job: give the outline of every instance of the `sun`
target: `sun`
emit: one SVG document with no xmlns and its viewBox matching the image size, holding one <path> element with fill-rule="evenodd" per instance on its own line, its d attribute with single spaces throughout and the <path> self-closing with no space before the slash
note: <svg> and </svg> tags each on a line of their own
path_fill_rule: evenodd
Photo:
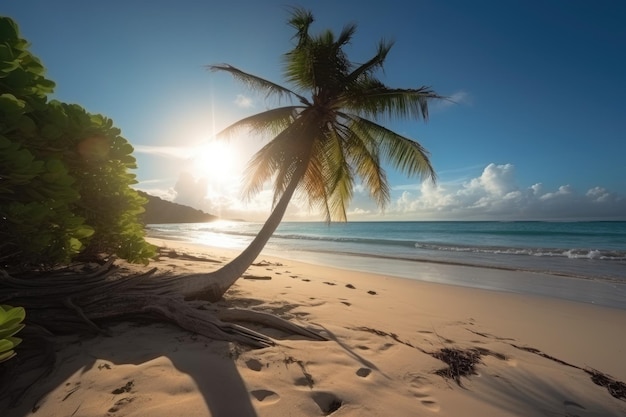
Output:
<svg viewBox="0 0 626 417">
<path fill-rule="evenodd" d="M 240 175 L 241 168 L 237 161 L 237 156 L 232 146 L 225 142 L 217 141 L 210 141 L 212 142 L 195 147 L 192 157 L 190 170 L 197 178 L 205 178 L 212 183 L 225 183 L 230 181 L 236 176 Z"/>
</svg>

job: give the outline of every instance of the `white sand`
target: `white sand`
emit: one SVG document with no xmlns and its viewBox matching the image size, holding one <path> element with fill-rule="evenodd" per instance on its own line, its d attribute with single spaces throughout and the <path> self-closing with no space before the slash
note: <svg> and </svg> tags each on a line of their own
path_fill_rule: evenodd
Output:
<svg viewBox="0 0 626 417">
<path fill-rule="evenodd" d="M 626 416 L 626 401 L 613 398 L 605 388 L 594 384 L 585 369 L 592 368 L 626 382 L 626 311 L 558 300 L 427 283 L 343 270 L 260 256 L 271 265 L 250 267 L 249 273 L 256 276 L 271 276 L 271 280 L 239 280 L 220 304 L 269 311 L 327 335 L 330 341 L 320 342 L 287 335 L 272 329 L 259 329 L 277 339 L 276 347 L 252 350 L 226 342 L 209 340 L 163 324 L 142 325 L 123 323 L 111 328 L 114 337 L 95 337 L 68 344 L 58 351 L 59 363 L 53 374 L 32 390 L 20 406 L 1 416 L 65 417 L 70 416 L 140 416 L 161 417 L 184 416 L 314 416 L 327 415 L 338 416 Z M 433 373 L 447 365 L 428 354 L 444 348 L 481 348 L 485 354 L 475 376 L 461 379 L 462 386 Z M 164 258 L 154 266 L 181 272 L 217 268 L 213 263 Z M 220 260 L 230 259 L 234 254 L 220 249 L 205 249 L 170 241 L 156 241 L 181 251 Z M 446 267 L 448 273 L 481 274 L 478 268 Z M 519 347 L 532 348 L 579 368 L 571 367 Z M 35 403 L 38 408 L 34 414 L 30 411 Z"/>
</svg>

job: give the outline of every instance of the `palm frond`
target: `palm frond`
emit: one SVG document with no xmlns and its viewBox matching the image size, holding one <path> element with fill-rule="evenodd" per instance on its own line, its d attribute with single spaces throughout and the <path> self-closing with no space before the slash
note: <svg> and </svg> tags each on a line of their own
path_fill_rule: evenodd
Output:
<svg viewBox="0 0 626 417">
<path fill-rule="evenodd" d="M 336 130 L 330 130 L 328 139 L 324 142 L 325 148 L 324 157 L 324 161 L 328 166 L 326 183 L 328 191 L 329 197 L 327 205 L 330 216 L 325 220 L 329 221 L 334 220 L 343 221 L 347 220 L 346 210 L 353 195 L 353 191 L 354 179 L 350 165 L 346 157 L 344 144 L 342 138 Z"/>
<path fill-rule="evenodd" d="M 316 142 L 313 146 L 311 158 L 308 163 L 307 170 L 301 182 L 298 192 L 299 196 L 309 204 L 309 208 L 321 212 L 327 220 L 331 215 L 328 205 L 328 197 L 326 183 L 324 179 L 325 167 L 323 159 L 320 158 L 321 152 L 320 147 L 320 143 Z"/>
<path fill-rule="evenodd" d="M 357 28 L 356 24 L 352 23 L 352 24 L 345 25 L 341 32 L 335 43 L 338 47 L 342 47 L 350 42 Z"/>
<path fill-rule="evenodd" d="M 274 96 L 278 96 L 279 99 L 285 97 L 289 98 L 296 97 L 302 104 L 309 104 L 308 100 L 304 97 L 294 92 L 287 88 L 257 76 L 247 73 L 235 67 L 228 64 L 220 64 L 218 65 L 210 65 L 206 67 L 212 71 L 222 71 L 230 73 L 235 79 L 245 84 L 249 87 L 254 90 L 260 91 L 265 93 L 267 97 Z"/>
<path fill-rule="evenodd" d="M 263 185 L 269 180 L 276 176 L 274 183 L 275 197 L 279 196 L 284 189 L 289 180 L 277 174 L 289 172 L 285 167 L 293 164 L 293 147 L 290 140 L 290 129 L 288 128 L 281 132 L 270 142 L 263 147 L 253 155 L 246 168 L 244 178 L 243 194 L 245 198 L 250 199 L 263 189 Z"/>
<path fill-rule="evenodd" d="M 382 68 L 387 55 L 395 42 L 389 41 L 381 40 L 378 46 L 378 49 L 376 55 L 366 62 L 358 67 L 351 73 L 347 79 L 347 83 L 355 82 L 358 78 L 370 73 L 379 68 Z"/>
<path fill-rule="evenodd" d="M 428 103 L 433 100 L 445 98 L 437 94 L 429 87 L 423 86 L 416 89 L 394 89 L 388 88 L 378 82 L 367 79 L 364 88 L 349 92 L 342 103 L 342 107 L 365 117 L 376 119 L 383 117 L 390 119 L 399 118 L 401 119 L 428 120 Z"/>
<path fill-rule="evenodd" d="M 434 182 L 436 181 L 436 175 L 430 161 L 428 152 L 417 142 L 396 133 L 380 125 L 366 119 L 351 115 L 343 114 L 341 116 L 351 120 L 350 128 L 360 135 L 369 135 L 376 139 L 382 159 L 386 161 L 399 170 L 409 176 L 417 176 L 422 179 L 429 178 Z"/>
<path fill-rule="evenodd" d="M 250 130 L 254 133 L 263 135 L 265 134 L 276 135 L 288 127 L 294 121 L 298 114 L 305 107 L 299 106 L 290 106 L 286 107 L 281 107 L 269 110 L 249 116 L 234 123 L 225 128 L 216 135 L 219 137 L 231 137 L 244 129 Z"/>
<path fill-rule="evenodd" d="M 370 195 L 376 202 L 379 207 L 384 208 L 388 203 L 390 199 L 390 190 L 385 171 L 381 165 L 378 142 L 368 131 L 359 129 L 351 129 L 344 125 L 340 126 L 344 139 L 346 150 L 346 156 L 351 164 L 355 169 L 356 174 L 360 177 L 367 189 Z"/>
<path fill-rule="evenodd" d="M 309 39 L 308 30 L 311 24 L 315 20 L 311 12 L 305 9 L 298 7 L 291 7 L 291 17 L 288 21 L 289 25 L 296 29 L 296 35 L 293 37 L 298 38 L 298 45 L 301 45 L 307 43 Z"/>
<path fill-rule="evenodd" d="M 276 135 L 274 139 L 255 154 L 249 164 L 246 170 L 243 195 L 249 198 L 259 192 L 267 180 L 274 177 L 274 202 L 278 201 L 291 179 L 296 166 L 302 163 L 306 164 L 310 158 L 311 146 L 315 138 L 315 126 L 309 122 L 316 121 L 305 114 L 300 116 L 285 129 Z"/>
</svg>

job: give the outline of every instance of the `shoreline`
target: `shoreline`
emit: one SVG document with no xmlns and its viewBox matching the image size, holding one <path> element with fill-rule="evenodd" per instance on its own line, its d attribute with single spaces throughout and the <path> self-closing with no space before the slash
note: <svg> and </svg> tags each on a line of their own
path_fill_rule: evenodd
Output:
<svg viewBox="0 0 626 417">
<path fill-rule="evenodd" d="M 457 286 L 536 296 L 541 296 L 626 310 L 626 281 L 615 279 L 601 279 L 557 273 L 550 273 L 497 266 L 490 266 L 432 260 L 403 259 L 372 255 L 319 252 L 328 258 L 323 261 L 303 252 L 294 252 L 295 256 L 277 254 L 267 251 L 275 256 L 293 260 L 304 259 L 313 264 L 368 273 L 393 276 L 399 278 Z M 346 256 L 351 257 L 355 260 L 347 266 L 344 259 L 338 259 Z"/>
<path fill-rule="evenodd" d="M 420 281 L 311 264 L 263 253 L 247 273 L 252 279 L 240 278 L 222 300 L 209 308 L 218 313 L 233 306 L 274 314 L 325 335 L 329 341 L 311 341 L 262 326 L 254 328 L 274 338 L 278 345 L 253 351 L 231 343 L 210 340 L 167 325 L 126 322 L 109 328 L 115 336 L 80 339 L 60 347 L 58 364 L 52 375 L 32 390 L 20 408 L 9 411 L 9 417 L 121 416 L 130 417 L 169 417 L 173 415 L 267 417 L 331 415 L 341 417 L 429 416 L 477 415 L 488 417 L 563 415 L 618 417 L 626 414 L 626 400 L 613 397 L 607 388 L 593 382 L 589 372 L 595 370 L 617 382 L 626 380 L 624 310 L 539 296 L 533 296 Z M 174 275 L 212 270 L 229 261 L 238 251 L 150 238 L 151 242 L 172 250 L 153 265 Z M 473 352 L 481 357 L 474 373 L 455 381 L 436 373 L 447 366 L 431 354 L 444 349 Z M 446 273 L 458 273 L 464 269 L 452 268 Z"/>
<path fill-rule="evenodd" d="M 611 277 L 600 278 L 553 272 L 529 270 L 497 265 L 484 265 L 450 261 L 443 261 L 439 259 L 406 259 L 381 255 L 356 253 L 292 250 L 281 252 L 267 248 L 262 252 L 270 256 L 346 270 L 393 276 L 399 278 L 457 286 L 561 299 L 626 310 L 626 281 Z M 180 245 L 189 245 L 201 251 L 216 249 L 238 253 L 238 248 L 219 248 L 206 244 L 153 236 L 149 236 L 147 240 L 155 242 L 169 242 Z"/>
</svg>

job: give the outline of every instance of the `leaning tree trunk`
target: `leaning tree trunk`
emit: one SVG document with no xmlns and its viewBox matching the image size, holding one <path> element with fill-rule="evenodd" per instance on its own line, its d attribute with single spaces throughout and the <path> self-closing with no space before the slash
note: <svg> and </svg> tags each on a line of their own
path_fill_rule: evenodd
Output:
<svg viewBox="0 0 626 417">
<path fill-rule="evenodd" d="M 194 300 L 194 299 L 210 301 L 214 302 L 222 298 L 224 294 L 244 273 L 252 264 L 261 252 L 281 222 L 291 199 L 299 183 L 307 168 L 306 160 L 296 166 L 294 174 L 279 201 L 259 232 L 246 249 L 239 255 L 227 264 L 215 271 L 200 274 L 178 275 L 172 278 L 170 282 L 171 287 L 163 287 L 163 283 L 158 283 L 159 288 L 169 291 L 174 291 L 182 295 L 187 299 Z"/>
</svg>

